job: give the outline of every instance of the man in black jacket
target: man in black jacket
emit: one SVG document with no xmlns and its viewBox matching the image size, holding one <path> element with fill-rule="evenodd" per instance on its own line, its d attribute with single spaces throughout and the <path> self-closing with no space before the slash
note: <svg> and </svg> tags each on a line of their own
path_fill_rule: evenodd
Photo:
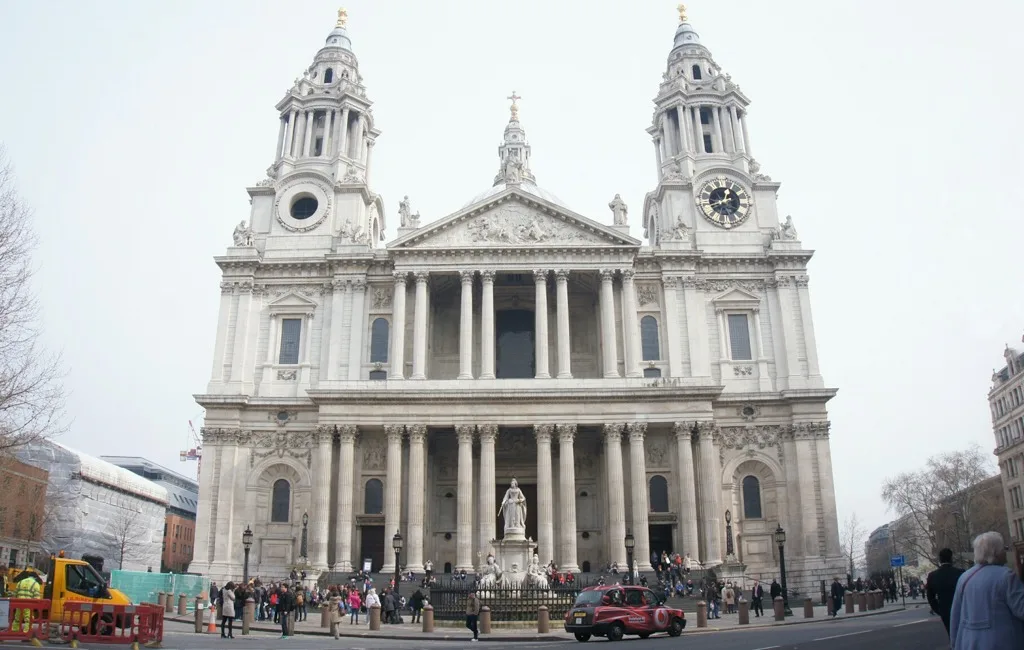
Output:
<svg viewBox="0 0 1024 650">
<path fill-rule="evenodd" d="M 763 600 L 764 592 L 763 587 L 760 582 L 755 580 L 751 593 L 751 605 L 756 617 L 760 617 L 763 613 Z"/>
<path fill-rule="evenodd" d="M 933 611 L 940 616 L 948 634 L 950 625 L 950 613 L 954 595 L 959 578 L 963 574 L 963 570 L 956 568 L 952 565 L 953 554 L 951 549 L 945 548 L 939 552 L 940 567 L 927 575 L 926 590 L 927 599 Z"/>
<path fill-rule="evenodd" d="M 830 589 L 830 593 L 832 600 L 832 611 L 828 613 L 834 618 L 837 614 L 843 604 L 845 589 L 837 577 L 835 577 Z"/>
<path fill-rule="evenodd" d="M 277 611 L 280 617 L 280 622 L 282 630 L 282 638 L 289 638 L 289 614 L 295 609 L 295 599 L 291 592 L 286 585 L 282 583 L 279 590 L 278 598 Z"/>
</svg>

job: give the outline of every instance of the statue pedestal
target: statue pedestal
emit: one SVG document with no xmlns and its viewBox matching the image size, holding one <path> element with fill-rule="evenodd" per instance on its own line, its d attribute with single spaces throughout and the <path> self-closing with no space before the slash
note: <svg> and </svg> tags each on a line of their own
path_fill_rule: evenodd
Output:
<svg viewBox="0 0 1024 650">
<path fill-rule="evenodd" d="M 538 545 L 530 539 L 526 539 L 523 534 L 512 531 L 507 531 L 504 539 L 492 540 L 491 545 L 495 552 L 495 558 L 505 575 L 518 581 L 524 578 L 528 570 L 533 556 Z"/>
<path fill-rule="evenodd" d="M 735 586 L 746 589 L 745 579 L 746 565 L 738 560 L 735 555 L 729 555 L 723 564 L 716 568 L 717 577 L 719 581 L 730 582 Z"/>
</svg>

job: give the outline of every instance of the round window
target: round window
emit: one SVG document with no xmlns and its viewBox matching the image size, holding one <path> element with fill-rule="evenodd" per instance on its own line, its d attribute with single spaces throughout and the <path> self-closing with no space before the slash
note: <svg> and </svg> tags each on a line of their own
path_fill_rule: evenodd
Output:
<svg viewBox="0 0 1024 650">
<path fill-rule="evenodd" d="M 316 213 L 318 206 L 318 202 L 316 198 L 309 195 L 305 195 L 297 198 L 291 205 L 290 213 L 293 218 L 299 220 L 303 220 L 312 216 Z"/>
</svg>

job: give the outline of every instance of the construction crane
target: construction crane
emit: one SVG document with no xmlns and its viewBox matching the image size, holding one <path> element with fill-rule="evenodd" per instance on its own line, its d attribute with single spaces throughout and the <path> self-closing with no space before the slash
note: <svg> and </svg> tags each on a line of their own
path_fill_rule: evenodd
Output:
<svg viewBox="0 0 1024 650">
<path fill-rule="evenodd" d="M 200 438 L 195 429 L 191 418 L 188 422 L 188 433 L 186 437 L 186 449 L 180 452 L 180 462 L 197 461 L 197 478 L 201 467 L 202 447 Z M 201 412 L 192 417 L 194 419 L 205 413 Z"/>
</svg>

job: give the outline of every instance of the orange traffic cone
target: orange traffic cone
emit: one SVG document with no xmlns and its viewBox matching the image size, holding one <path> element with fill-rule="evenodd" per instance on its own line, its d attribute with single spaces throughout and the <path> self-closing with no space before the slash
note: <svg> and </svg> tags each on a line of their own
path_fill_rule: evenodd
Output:
<svg viewBox="0 0 1024 650">
<path fill-rule="evenodd" d="M 215 634 L 217 632 L 216 621 L 216 607 L 210 607 L 210 619 L 209 624 L 207 629 L 207 633 Z"/>
</svg>

